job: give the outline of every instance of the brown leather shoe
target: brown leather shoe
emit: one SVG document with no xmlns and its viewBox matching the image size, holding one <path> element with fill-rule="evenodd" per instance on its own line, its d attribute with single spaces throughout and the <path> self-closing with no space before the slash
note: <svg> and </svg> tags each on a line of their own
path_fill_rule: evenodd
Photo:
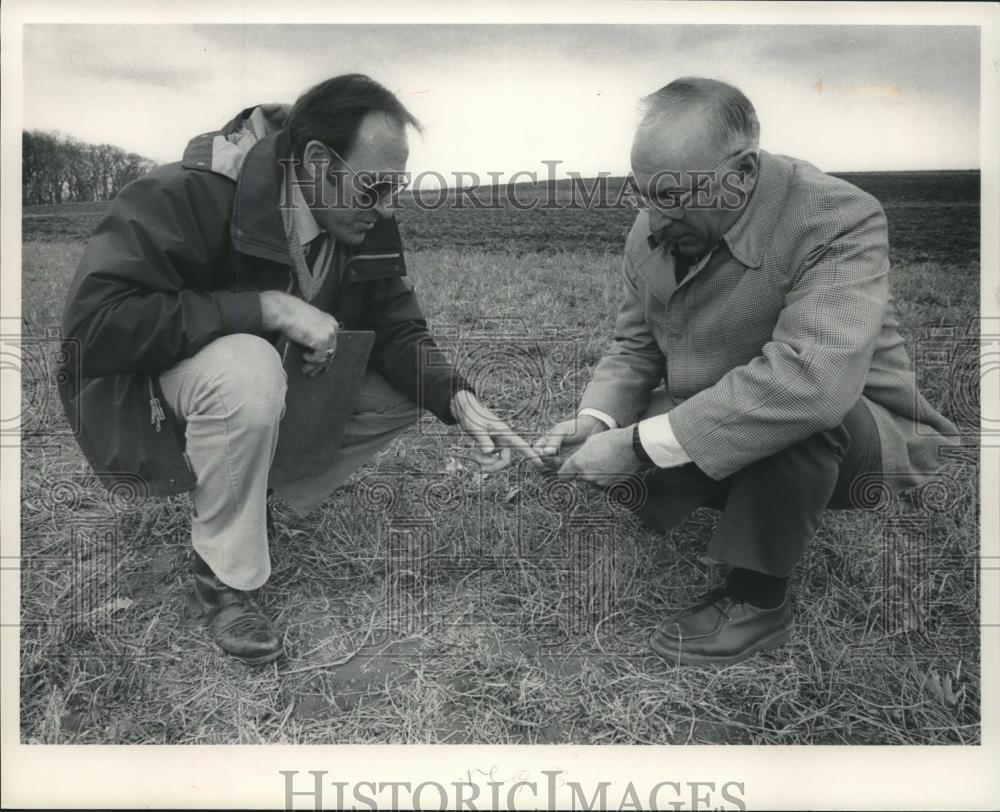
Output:
<svg viewBox="0 0 1000 812">
<path fill-rule="evenodd" d="M 728 589 L 722 588 L 710 593 L 699 603 L 668 618 L 659 625 L 651 637 L 650 644 L 656 654 L 674 663 L 688 665 L 737 663 L 758 652 L 780 646 L 788 640 L 793 624 L 793 619 L 790 600 L 787 596 L 781 605 L 773 609 L 762 609 L 745 602 Z"/>
<path fill-rule="evenodd" d="M 275 660 L 283 654 L 283 647 L 271 623 L 263 614 L 249 592 L 235 589 L 222 582 L 201 557 L 195 554 L 195 582 L 194 591 L 195 601 L 216 643 L 227 653 L 251 665 L 264 664 Z"/>
</svg>

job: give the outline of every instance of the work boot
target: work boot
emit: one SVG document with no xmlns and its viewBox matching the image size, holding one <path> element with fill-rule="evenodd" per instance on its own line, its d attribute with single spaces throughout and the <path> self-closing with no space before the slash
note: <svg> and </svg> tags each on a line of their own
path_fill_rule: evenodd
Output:
<svg viewBox="0 0 1000 812">
<path fill-rule="evenodd" d="M 283 653 L 282 644 L 271 623 L 263 614 L 249 592 L 235 589 L 222 582 L 196 552 L 194 558 L 195 583 L 194 588 L 195 602 L 216 643 L 227 653 L 251 665 L 263 664 L 279 658 Z"/>
<path fill-rule="evenodd" d="M 727 588 L 720 588 L 706 595 L 701 602 L 668 618 L 659 625 L 651 637 L 650 644 L 654 652 L 672 663 L 688 665 L 737 663 L 758 652 L 780 646 L 788 640 L 793 624 L 790 598 L 786 596 L 781 604 L 775 608 L 764 609 L 752 605 Z"/>
</svg>

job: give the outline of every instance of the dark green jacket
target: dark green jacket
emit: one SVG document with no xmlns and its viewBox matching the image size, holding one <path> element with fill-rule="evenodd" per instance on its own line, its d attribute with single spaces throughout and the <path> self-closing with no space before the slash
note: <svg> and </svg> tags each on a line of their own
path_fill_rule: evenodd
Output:
<svg viewBox="0 0 1000 812">
<path fill-rule="evenodd" d="M 69 290 L 63 321 L 65 362 L 59 374 L 59 387 L 65 411 L 87 460 L 107 486 L 140 480 L 139 490 L 158 496 L 193 489 L 197 480 L 184 455 L 183 427 L 167 406 L 158 385 L 158 375 L 222 335 L 250 332 L 276 342 L 278 335 L 263 333 L 259 291 L 288 289 L 294 273 L 278 204 L 281 179 L 279 160 L 289 155 L 285 132 L 272 126 L 283 121 L 285 107 L 270 105 L 246 109 L 221 130 L 198 136 L 189 143 L 182 161 L 158 168 L 122 189 L 90 239 Z M 397 223 L 382 218 L 361 245 L 348 248 L 337 271 L 342 275 L 333 314 L 344 329 L 369 329 L 377 334 L 370 364 L 407 397 L 448 424 L 456 422 L 449 408 L 452 394 L 467 385 L 436 349 L 407 276 Z M 238 162 L 218 160 L 220 155 L 232 156 L 240 135 L 265 120 L 264 128 L 241 144 L 253 143 Z"/>
</svg>

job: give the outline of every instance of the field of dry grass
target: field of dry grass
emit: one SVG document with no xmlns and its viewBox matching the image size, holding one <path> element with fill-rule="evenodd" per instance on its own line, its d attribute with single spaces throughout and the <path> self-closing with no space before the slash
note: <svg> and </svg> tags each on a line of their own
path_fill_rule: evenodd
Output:
<svg viewBox="0 0 1000 812">
<path fill-rule="evenodd" d="M 262 606 L 285 632 L 286 661 L 251 670 L 217 651 L 190 611 L 188 497 L 144 501 L 107 493 L 94 481 L 65 426 L 49 379 L 63 294 L 100 205 L 26 210 L 23 263 L 23 346 L 21 739 L 30 743 L 765 743 L 966 744 L 980 741 L 978 447 L 972 421 L 978 413 L 978 343 L 961 339 L 979 310 L 977 175 L 958 185 L 906 184 L 891 175 L 876 177 L 892 226 L 895 295 L 904 332 L 925 394 L 968 429 L 967 444 L 928 487 L 888 505 L 828 514 L 794 580 L 798 625 L 791 645 L 732 667 L 676 668 L 649 654 L 644 643 L 658 620 L 712 585 L 719 567 L 703 555 L 717 513 L 701 510 L 665 538 L 644 530 L 618 501 L 586 487 L 548 482 L 519 466 L 484 478 L 464 457 L 470 445 L 460 434 L 426 419 L 303 521 L 276 503 L 272 578 L 261 594 Z M 424 212 L 403 220 L 411 272 L 428 316 L 473 367 L 485 400 L 529 435 L 569 412 L 609 337 L 618 294 L 617 251 L 629 222 L 622 212 L 581 222 L 566 210 L 529 239 L 521 217 Z"/>
</svg>

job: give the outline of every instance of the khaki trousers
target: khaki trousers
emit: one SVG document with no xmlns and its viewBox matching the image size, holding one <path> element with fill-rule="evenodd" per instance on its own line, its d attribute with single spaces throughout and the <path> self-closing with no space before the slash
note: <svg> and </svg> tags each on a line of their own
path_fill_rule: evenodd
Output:
<svg viewBox="0 0 1000 812">
<path fill-rule="evenodd" d="M 271 572 L 266 525 L 266 505 L 269 468 L 276 449 L 279 424 L 285 408 L 286 378 L 278 353 L 267 340 L 248 334 L 236 334 L 219 338 L 160 375 L 159 381 L 170 408 L 185 425 L 187 454 L 198 481 L 192 493 L 192 545 L 225 584 L 245 591 L 264 585 Z M 355 411 L 346 425 L 342 447 L 324 475 L 297 483 L 283 496 L 300 516 L 312 511 L 332 491 L 396 437 L 419 420 L 420 410 L 377 373 L 367 372 Z"/>
</svg>

